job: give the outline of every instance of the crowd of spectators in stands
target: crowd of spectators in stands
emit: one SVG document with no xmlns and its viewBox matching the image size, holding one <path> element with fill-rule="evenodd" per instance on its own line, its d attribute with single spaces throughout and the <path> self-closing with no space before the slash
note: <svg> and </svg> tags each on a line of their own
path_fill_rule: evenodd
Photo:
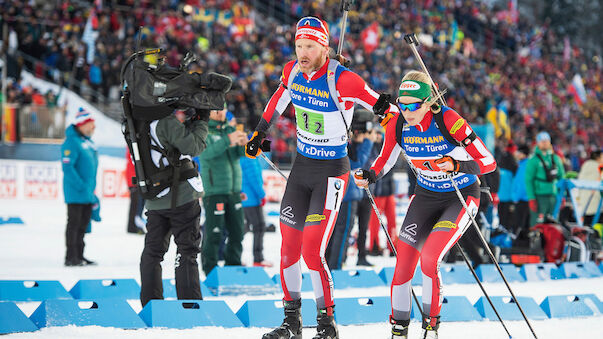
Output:
<svg viewBox="0 0 603 339">
<path fill-rule="evenodd" d="M 519 17 L 518 22 L 509 22 L 499 15 L 500 8 L 493 8 L 480 1 L 467 0 L 379 1 L 356 1 L 349 17 L 344 54 L 352 60 L 351 68 L 369 82 L 378 91 L 396 93 L 403 72 L 420 68 L 402 36 L 407 33 L 417 33 L 427 38 L 419 50 L 435 81 L 448 90 L 447 103 L 472 123 L 486 122 L 486 113 L 490 106 L 505 106 L 512 137 L 518 143 L 531 143 L 539 131 L 547 130 L 558 147 L 556 151 L 572 159 L 567 165 L 576 171 L 591 149 L 600 149 L 603 138 L 600 119 L 603 108 L 602 69 L 600 59 L 588 57 L 581 49 L 566 42 L 544 23 L 535 23 L 533 18 Z M 235 80 L 229 99 L 229 109 L 252 130 L 278 83 L 283 65 L 293 57 L 294 23 L 277 22 L 254 8 L 255 1 L 205 0 L 169 1 L 119 0 L 95 9 L 98 33 L 94 62 L 87 64 L 82 34 L 93 4 L 65 1 L 58 6 L 53 2 L 8 1 L 0 4 L 3 19 L 16 34 L 18 50 L 42 61 L 47 67 L 61 72 L 42 71 L 43 75 L 59 82 L 73 78 L 88 84 L 106 96 L 119 85 L 119 73 L 122 62 L 134 51 L 139 26 L 143 26 L 142 47 L 165 47 L 169 65 L 177 65 L 185 53 L 191 50 L 200 56 L 199 68 L 231 75 Z M 340 15 L 340 0 L 287 1 L 292 16 L 316 15 L 330 23 L 331 46 L 337 46 Z M 292 132 L 273 136 L 277 162 L 288 162 L 295 149 L 294 115 L 289 111 L 280 123 L 288 126 Z M 378 46 L 369 54 L 364 47 L 360 33 L 376 21 L 380 29 Z M 579 106 L 568 90 L 574 74 L 581 74 L 586 89 L 587 101 Z M 27 66 L 27 60 L 18 63 Z"/>
</svg>

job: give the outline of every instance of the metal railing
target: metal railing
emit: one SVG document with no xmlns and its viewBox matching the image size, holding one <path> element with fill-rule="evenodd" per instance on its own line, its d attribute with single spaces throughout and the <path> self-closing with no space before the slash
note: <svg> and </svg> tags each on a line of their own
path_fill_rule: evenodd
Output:
<svg viewBox="0 0 603 339">
<path fill-rule="evenodd" d="M 21 105 L 18 110 L 19 118 L 19 134 L 22 141 L 32 141 L 32 139 L 57 140 L 58 141 L 63 139 L 65 135 L 65 109 L 60 107 L 48 107 L 44 105 L 31 104 L 29 105 Z"/>
</svg>

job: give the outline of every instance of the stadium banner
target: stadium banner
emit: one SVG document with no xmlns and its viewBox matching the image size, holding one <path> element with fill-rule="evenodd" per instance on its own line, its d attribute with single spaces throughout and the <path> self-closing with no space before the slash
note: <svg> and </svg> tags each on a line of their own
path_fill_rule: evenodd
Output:
<svg viewBox="0 0 603 339">
<path fill-rule="evenodd" d="M 60 161 L 32 161 L 5 159 L 0 159 L 0 199 L 37 200 L 64 200 L 62 183 L 63 173 Z M 97 177 L 96 195 L 101 199 L 128 198 L 129 193 L 125 177 L 125 160 L 106 156 L 100 156 Z"/>
<path fill-rule="evenodd" d="M 0 199 L 37 200 L 64 200 L 62 187 L 63 173 L 60 161 L 32 161 L 5 159 L 0 159 Z M 105 199 L 129 199 L 129 193 L 125 171 L 126 164 L 125 159 L 107 156 L 100 156 L 97 177 L 96 194 L 101 201 Z M 286 181 L 280 174 L 271 169 L 264 169 L 262 173 L 267 202 L 280 202 L 285 191 Z M 408 185 L 408 178 L 405 172 L 394 172 L 394 178 L 396 185 L 395 195 L 407 195 Z M 285 175 L 289 175 L 289 171 L 283 171 Z"/>
</svg>

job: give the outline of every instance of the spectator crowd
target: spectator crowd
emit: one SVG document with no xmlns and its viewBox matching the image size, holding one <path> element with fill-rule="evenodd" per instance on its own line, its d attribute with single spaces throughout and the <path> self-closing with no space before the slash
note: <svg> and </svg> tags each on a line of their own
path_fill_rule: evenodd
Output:
<svg viewBox="0 0 603 339">
<path fill-rule="evenodd" d="M 501 9 L 474 0 L 380 1 L 356 1 L 349 17 L 344 54 L 352 60 L 351 68 L 363 77 L 378 91 L 394 93 L 405 71 L 419 68 L 403 37 L 407 33 L 417 33 L 423 43 L 419 53 L 440 87 L 448 89 L 447 102 L 472 123 L 488 122 L 487 111 L 496 108 L 495 122 L 505 121 L 509 132 L 497 136 L 504 144 L 511 135 L 516 143 L 533 143 L 538 132 L 546 130 L 555 142 L 556 152 L 565 156 L 568 168 L 575 170 L 588 158 L 590 149 L 599 149 L 602 136 L 600 119 L 603 106 L 601 60 L 588 56 L 570 41 L 559 36 L 545 23 L 535 23 L 533 18 L 519 16 L 516 21 L 501 15 Z M 20 67 L 26 66 L 41 76 L 63 83 L 75 79 L 107 96 L 120 91 L 118 75 L 123 61 L 133 52 L 138 36 L 138 27 L 142 26 L 142 47 L 163 47 L 169 64 L 177 65 L 188 50 L 200 56 L 198 66 L 201 71 L 211 70 L 231 75 L 235 85 L 229 95 L 229 108 L 250 130 L 254 127 L 270 95 L 280 80 L 281 66 L 294 57 L 293 44 L 294 24 L 280 22 L 259 11 L 254 1 L 207 0 L 169 1 L 122 0 L 109 3 L 63 1 L 59 3 L 8 1 L 1 4 L 3 21 L 10 27 L 9 47 L 44 62 L 43 72 L 17 54 L 14 63 Z M 285 6 L 292 18 L 314 14 L 329 22 L 332 46 L 338 43 L 341 14 L 338 0 L 297 1 L 287 0 Z M 273 136 L 275 161 L 289 163 L 295 150 L 295 126 L 293 113 L 289 112 L 280 123 L 290 132 Z M 87 58 L 87 46 L 82 40 L 88 22 L 97 33 L 92 61 Z M 586 101 L 578 103 L 570 88 L 571 82 L 576 74 L 580 75 L 586 92 Z M 372 23 L 378 23 L 377 46 L 368 48 L 363 34 Z M 8 96 L 10 101 L 18 101 L 23 95 Z M 20 88 L 17 78 L 15 88 Z"/>
</svg>

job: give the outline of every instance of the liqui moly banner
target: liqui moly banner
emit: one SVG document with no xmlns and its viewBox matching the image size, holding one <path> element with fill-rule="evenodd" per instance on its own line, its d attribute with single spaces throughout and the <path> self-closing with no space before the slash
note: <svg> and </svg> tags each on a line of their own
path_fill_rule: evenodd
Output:
<svg viewBox="0 0 603 339">
<path fill-rule="evenodd" d="M 63 173 L 60 161 L 28 161 L 4 159 L 0 159 L 0 199 L 41 200 L 63 200 Z M 97 176 L 96 194 L 100 199 L 113 198 L 129 198 L 129 193 L 125 176 L 125 159 L 101 156 L 99 160 L 99 165 Z"/>
</svg>

